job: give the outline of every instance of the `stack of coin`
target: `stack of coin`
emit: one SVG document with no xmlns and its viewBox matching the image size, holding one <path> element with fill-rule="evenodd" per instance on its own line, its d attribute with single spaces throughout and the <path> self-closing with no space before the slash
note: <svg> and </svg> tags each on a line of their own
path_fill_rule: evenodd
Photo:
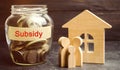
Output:
<svg viewBox="0 0 120 70">
<path fill-rule="evenodd" d="M 48 39 L 38 39 L 40 40 L 26 41 L 17 41 L 11 40 L 10 47 L 13 58 L 16 62 L 21 63 L 26 63 L 30 64 L 39 63 L 45 61 L 46 54 L 48 53 L 50 47 L 48 41 L 50 40 Z M 20 27 L 29 27 L 27 28 L 36 27 L 42 27 L 42 24 L 46 24 L 47 23 L 44 18 L 44 20 L 42 20 L 38 21 L 40 22 L 36 21 L 38 22 L 32 20 L 33 17 L 34 19 L 37 15 L 35 17 L 32 13 L 32 16 L 28 16 L 22 15 L 21 17 L 17 22 L 17 26 Z M 38 20 L 38 17 L 37 18 Z"/>
</svg>

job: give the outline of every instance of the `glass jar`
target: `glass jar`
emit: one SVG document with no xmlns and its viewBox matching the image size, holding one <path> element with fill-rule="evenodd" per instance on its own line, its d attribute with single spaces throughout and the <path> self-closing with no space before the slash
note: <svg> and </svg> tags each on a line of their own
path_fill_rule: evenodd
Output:
<svg viewBox="0 0 120 70">
<path fill-rule="evenodd" d="M 7 19 L 5 23 L 6 38 L 7 42 L 10 52 L 11 57 L 14 63 L 20 65 L 31 65 L 40 64 L 45 62 L 46 55 L 47 55 L 51 46 L 52 40 L 52 36 L 53 22 L 49 15 L 48 17 L 47 10 L 47 9 L 46 5 L 12 5 L 11 8 L 11 14 Z"/>
</svg>

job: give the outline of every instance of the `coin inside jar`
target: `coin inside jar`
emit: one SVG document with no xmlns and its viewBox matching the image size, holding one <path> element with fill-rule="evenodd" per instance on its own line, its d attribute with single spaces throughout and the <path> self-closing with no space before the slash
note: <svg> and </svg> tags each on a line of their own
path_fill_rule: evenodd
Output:
<svg viewBox="0 0 120 70">
<path fill-rule="evenodd" d="M 36 14 L 32 14 L 28 16 L 26 15 L 22 15 L 21 17 L 17 22 L 19 27 L 22 27 L 26 24 L 24 23 L 27 23 L 27 26 L 31 28 L 36 27 L 43 27 L 41 26 L 47 24 L 46 20 L 42 17 L 39 16 L 41 15 Z"/>
<path fill-rule="evenodd" d="M 12 57 L 13 63 L 14 63 L 18 65 L 34 65 L 41 64 L 45 62 L 46 53 L 48 53 L 50 46 L 51 48 L 52 41 L 53 25 L 53 21 L 47 13 L 48 13 L 46 5 L 12 5 L 11 10 L 11 14 L 7 19 L 5 23 L 6 26 L 5 27 L 6 38 L 8 46 L 10 53 L 11 59 Z"/>
<path fill-rule="evenodd" d="M 30 50 L 27 55 L 26 60 L 27 58 L 27 62 L 33 64 L 31 63 L 36 63 L 37 61 L 37 55 L 38 55 L 36 50 Z"/>
<path fill-rule="evenodd" d="M 40 56 L 41 54 L 41 61 L 45 61 L 47 52 L 46 51 L 42 51 L 44 52 L 41 52 Z"/>
<path fill-rule="evenodd" d="M 42 50 L 41 48 L 37 50 L 38 56 L 38 60 L 36 61 L 41 62 L 42 62 L 42 57 L 41 53 L 43 52 L 43 48 Z"/>
<path fill-rule="evenodd" d="M 10 47 L 11 49 L 16 51 L 20 50 L 24 48 L 24 45 L 28 42 L 18 41 L 12 41 Z"/>
<path fill-rule="evenodd" d="M 48 52 L 50 47 L 49 46 L 48 44 L 46 44 L 42 45 L 42 47 L 43 51 Z"/>
<path fill-rule="evenodd" d="M 19 20 L 17 22 L 18 27 L 23 27 L 23 23 L 25 23 L 25 20 L 26 16 L 25 15 L 21 15 L 21 19 L 20 17 Z"/>
<path fill-rule="evenodd" d="M 43 44 L 47 42 L 47 40 L 45 39 L 40 39 L 38 40 L 32 41 L 28 43 L 25 47 L 27 49 L 36 49 L 40 48 Z"/>
<path fill-rule="evenodd" d="M 14 60 L 18 62 L 22 62 L 23 64 L 24 60 L 24 59 L 21 52 L 19 51 L 12 51 L 12 55 L 14 56 Z"/>
<path fill-rule="evenodd" d="M 23 42 L 17 41 L 12 41 L 10 47 L 11 49 L 17 51 L 17 50 L 21 50 L 23 48 L 22 43 L 23 45 Z"/>
</svg>

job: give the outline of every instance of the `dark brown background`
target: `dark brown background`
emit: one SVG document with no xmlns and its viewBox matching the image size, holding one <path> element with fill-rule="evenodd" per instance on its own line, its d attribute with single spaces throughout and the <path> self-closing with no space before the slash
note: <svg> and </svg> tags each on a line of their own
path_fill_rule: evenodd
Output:
<svg viewBox="0 0 120 70">
<path fill-rule="evenodd" d="M 58 41 L 56 40 L 61 36 L 67 36 L 67 29 L 62 29 L 61 26 L 75 16 L 80 13 L 84 10 L 87 9 L 89 10 L 106 21 L 113 26 L 113 28 L 109 30 L 106 30 L 106 40 L 120 40 L 120 0 L 2 0 L 0 3 L 0 23 L 1 21 L 0 26 L 0 41 L 2 44 L 6 44 L 5 40 L 4 27 L 4 23 L 6 19 L 10 14 L 10 11 L 11 5 L 18 4 L 18 5 L 21 4 L 47 4 L 49 13 L 49 15 L 53 18 L 54 22 L 54 41 Z"/>
</svg>

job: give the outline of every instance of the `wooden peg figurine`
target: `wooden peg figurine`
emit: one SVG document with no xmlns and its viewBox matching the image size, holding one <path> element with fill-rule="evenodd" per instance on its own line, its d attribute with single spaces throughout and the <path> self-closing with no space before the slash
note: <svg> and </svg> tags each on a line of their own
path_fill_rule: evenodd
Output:
<svg viewBox="0 0 120 70">
<path fill-rule="evenodd" d="M 59 43 L 61 47 L 60 48 L 59 55 L 59 59 L 60 67 L 67 67 L 68 65 L 68 47 L 70 43 L 70 40 L 66 37 L 60 37 L 58 43 Z"/>
<path fill-rule="evenodd" d="M 73 37 L 72 44 L 75 48 L 75 54 L 76 62 L 76 66 L 83 66 L 83 54 L 81 49 L 80 46 L 82 43 L 83 42 L 81 38 L 79 37 L 75 37 L 74 39 Z"/>
<path fill-rule="evenodd" d="M 75 47 L 71 45 L 68 47 L 69 56 L 68 57 L 68 68 L 75 68 L 76 66 L 76 65 L 75 52 Z"/>
</svg>

